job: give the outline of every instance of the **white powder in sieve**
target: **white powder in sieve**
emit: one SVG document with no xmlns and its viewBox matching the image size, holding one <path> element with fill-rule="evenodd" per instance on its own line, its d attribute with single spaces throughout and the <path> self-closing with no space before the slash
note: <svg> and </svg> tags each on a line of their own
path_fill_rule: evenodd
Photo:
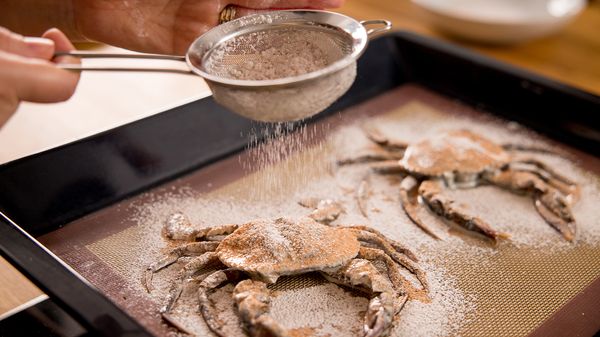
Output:
<svg viewBox="0 0 600 337">
<path fill-rule="evenodd" d="M 209 81 L 207 82 L 213 92 L 213 96 L 218 103 L 245 117 L 256 120 L 268 122 L 295 121 L 309 117 L 324 110 L 345 93 L 353 83 L 356 76 L 357 67 L 355 62 L 336 72 L 321 76 L 315 79 L 294 84 L 295 85 L 272 87 L 238 87 L 223 85 Z"/>
<path fill-rule="evenodd" d="M 253 32 L 235 37 L 217 46 L 211 53 L 204 65 L 208 73 L 226 78 L 241 80 L 268 80 L 303 75 L 323 68 L 342 57 L 342 52 L 337 48 L 325 47 L 332 43 L 328 34 L 307 29 L 299 29 L 287 28 Z"/>
<path fill-rule="evenodd" d="M 204 61 L 203 67 L 207 73 L 223 79 L 259 81 L 289 78 L 313 73 L 341 60 L 352 52 L 352 39 L 336 30 L 329 30 L 322 27 L 291 26 L 284 28 L 278 26 L 276 28 L 247 33 L 232 38 L 214 47 Z M 327 108 L 350 88 L 356 76 L 356 62 L 351 62 L 342 69 L 332 72 L 317 74 L 318 76 L 284 85 L 251 86 L 245 85 L 225 85 L 215 81 L 207 81 L 216 101 L 235 112 L 251 119 L 268 122 L 294 121 L 307 118 Z"/>
</svg>

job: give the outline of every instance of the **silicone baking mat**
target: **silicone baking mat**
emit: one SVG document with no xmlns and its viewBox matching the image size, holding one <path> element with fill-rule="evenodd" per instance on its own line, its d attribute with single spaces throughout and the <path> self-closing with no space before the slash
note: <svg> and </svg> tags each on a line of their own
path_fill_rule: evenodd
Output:
<svg viewBox="0 0 600 337">
<path fill-rule="evenodd" d="M 346 211 L 335 224 L 363 224 L 378 229 L 391 238 L 405 243 L 417 253 L 431 283 L 430 301 L 409 301 L 394 323 L 393 335 L 451 335 L 480 336 L 501 335 L 528 336 L 600 276 L 600 220 L 594 219 L 594 205 L 600 204 L 599 159 L 549 142 L 513 123 L 507 122 L 417 86 L 406 85 L 316 124 L 306 126 L 287 136 L 286 141 L 273 140 L 241 154 L 199 170 L 185 177 L 87 216 L 40 238 L 44 244 L 155 334 L 160 335 L 174 334 L 178 331 L 164 323 L 158 314 L 180 264 L 155 275 L 156 290 L 147 295 L 140 280 L 146 265 L 157 259 L 171 244 L 161 236 L 162 221 L 170 212 L 183 211 L 200 227 L 282 216 L 300 216 L 309 212 L 296 203 L 303 197 L 333 198 L 342 202 Z M 367 175 L 368 165 L 332 168 L 335 158 L 371 150 L 361 130 L 365 125 L 376 127 L 386 135 L 410 142 L 450 129 L 468 129 L 496 141 L 549 146 L 563 152 L 567 159 L 548 155 L 533 155 L 576 181 L 582 188 L 582 199 L 572 207 L 580 229 L 576 243 L 567 243 L 535 213 L 531 200 L 490 186 L 448 192 L 472 213 L 488 221 L 496 228 L 510 233 L 512 238 L 496 246 L 441 220 L 424 210 L 420 213 L 444 239 L 439 241 L 431 239 L 412 224 L 401 211 L 398 196 L 398 177 Z M 297 335 L 359 335 L 367 300 L 353 292 L 328 283 L 318 276 L 283 278 L 274 288 L 273 315 Z M 173 315 L 189 330 L 199 335 L 210 334 L 197 311 L 193 285 L 189 285 Z M 211 296 L 223 314 L 222 319 L 233 335 L 241 334 L 230 299 L 231 285 Z M 355 188 L 366 177 L 370 182 L 368 217 L 362 216 L 356 204 Z M 262 131 L 258 126 L 255 134 L 246 137 L 258 136 Z"/>
</svg>

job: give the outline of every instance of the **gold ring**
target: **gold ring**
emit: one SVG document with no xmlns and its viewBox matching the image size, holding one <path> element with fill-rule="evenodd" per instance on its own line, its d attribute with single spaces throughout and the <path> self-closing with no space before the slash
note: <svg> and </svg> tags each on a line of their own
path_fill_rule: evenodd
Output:
<svg viewBox="0 0 600 337">
<path fill-rule="evenodd" d="M 235 19 L 236 13 L 236 6 L 234 5 L 228 5 L 219 13 L 219 17 L 218 24 L 222 24 L 230 21 L 234 19 Z"/>
</svg>

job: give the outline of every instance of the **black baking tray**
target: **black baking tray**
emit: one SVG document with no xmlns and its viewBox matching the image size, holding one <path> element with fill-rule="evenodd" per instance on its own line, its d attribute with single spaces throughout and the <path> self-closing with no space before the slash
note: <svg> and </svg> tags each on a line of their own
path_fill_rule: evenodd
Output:
<svg viewBox="0 0 600 337">
<path fill-rule="evenodd" d="M 114 336 L 150 336 L 145 329 L 36 241 L 35 237 L 52 231 L 78 218 L 241 151 L 248 145 L 248 139 L 240 135 L 248 134 L 257 124 L 234 114 L 207 97 L 141 120 L 50 150 L 0 165 L 0 254 L 47 294 L 49 298 L 0 320 L 0 336 L 76 336 L 91 335 Z M 477 108 L 523 124 L 558 141 L 595 156 L 600 156 L 600 97 L 474 53 L 450 44 L 408 32 L 396 32 L 373 40 L 359 61 L 357 80 L 347 94 L 324 112 L 306 123 L 341 111 L 408 83 L 414 83 Z"/>
</svg>

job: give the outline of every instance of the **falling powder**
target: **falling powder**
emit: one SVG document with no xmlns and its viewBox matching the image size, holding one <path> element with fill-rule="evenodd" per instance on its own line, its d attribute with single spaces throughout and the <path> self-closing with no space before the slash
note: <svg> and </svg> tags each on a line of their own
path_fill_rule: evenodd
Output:
<svg viewBox="0 0 600 337">
<path fill-rule="evenodd" d="M 241 164 L 246 172 L 265 172 L 256 176 L 256 187 L 253 191 L 253 198 L 268 199 L 284 190 L 294 189 L 312 182 L 314 178 L 327 173 L 331 168 L 331 161 L 323 159 L 323 153 L 329 152 L 328 144 L 320 139 L 318 135 L 329 131 L 329 125 L 314 124 L 310 125 L 293 123 L 277 123 L 273 124 L 264 124 L 251 130 L 249 134 L 245 135 L 249 140 L 248 156 L 241 157 Z M 286 174 L 271 174 L 276 165 L 279 172 L 284 165 Z M 288 159 L 300 155 L 299 160 L 309 165 L 299 165 L 294 161 Z M 304 151 L 309 147 L 311 151 Z"/>
</svg>

